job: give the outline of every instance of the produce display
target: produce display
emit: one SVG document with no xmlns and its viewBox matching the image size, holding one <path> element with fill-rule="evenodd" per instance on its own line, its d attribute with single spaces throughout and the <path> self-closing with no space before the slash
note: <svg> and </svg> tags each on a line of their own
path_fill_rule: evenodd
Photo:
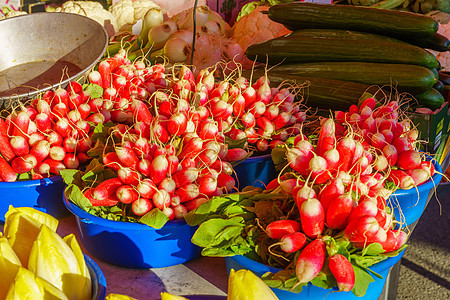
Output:
<svg viewBox="0 0 450 300">
<path fill-rule="evenodd" d="M 371 269 L 391 258 L 402 258 L 410 232 L 399 201 L 392 201 L 396 191 L 410 191 L 414 198 L 421 185 L 426 186 L 441 170 L 429 153 L 421 152 L 420 132 L 407 115 L 414 109 L 431 113 L 444 105 L 443 86 L 438 73 L 446 70 L 445 60 L 450 44 L 445 27 L 426 14 L 429 5 L 445 12 L 446 8 L 440 1 L 349 1 L 346 5 L 280 1 L 263 1 L 247 4 L 232 27 L 202 0 L 198 7 L 153 0 L 121 0 L 104 6 L 94 1 L 67 1 L 54 11 L 82 14 L 104 25 L 110 35 L 110 43 L 101 60 L 81 78 L 42 93 L 31 99 L 14 102 L 0 117 L 0 181 L 11 184 L 57 177 L 65 182 L 63 204 L 74 214 L 84 245 L 80 246 L 72 233 L 63 238 L 56 233 L 58 222 L 54 217 L 29 207 L 9 208 L 0 239 L 0 273 L 6 276 L 0 284 L 0 299 L 94 299 L 95 288 L 89 258 L 82 254 L 83 246 L 105 263 L 129 268 L 113 256 L 125 249 L 132 254 L 132 268 L 149 268 L 136 237 L 147 240 L 140 229 L 131 226 L 142 226 L 155 232 L 155 248 L 162 239 L 182 246 L 171 226 L 184 225 L 191 249 L 163 249 L 168 255 L 194 257 L 193 252 L 212 257 L 243 257 L 270 269 L 265 273 L 228 266 L 228 299 L 283 299 L 276 291 L 300 294 L 313 285 L 327 291 L 362 297 L 369 293 L 376 274 Z M 250 158 L 269 157 L 275 168 L 271 181 L 262 183 L 264 187 L 240 186 L 237 166 Z M 113 246 L 107 238 L 121 236 L 123 248 L 102 258 L 89 243 L 97 234 L 106 248 Z M 135 299 L 124 292 L 108 294 L 105 299 Z M 99 224 L 75 213 L 69 206 L 106 223 Z M 161 299 L 189 299 L 162 291 Z M 127 229 L 113 228 L 106 222 L 129 225 Z M 416 13 L 393 9 L 401 5 Z M 159 248 L 150 255 L 159 256 Z M 7 18 L 21 13 L 13 12 Z"/>
<path fill-rule="evenodd" d="M 426 181 L 434 174 L 434 166 L 422 153 L 414 148 L 418 132 L 403 115 L 395 100 L 377 107 L 374 98 L 368 98 L 359 106 L 352 106 L 348 112 L 338 111 L 327 118 L 322 118 L 316 134 L 310 135 L 300 134 L 292 137 L 283 145 L 279 145 L 272 150 L 272 159 L 280 172 L 278 178 L 270 182 L 264 190 L 254 187 L 245 187 L 242 192 L 215 197 L 184 217 L 190 225 L 200 225 L 191 241 L 203 248 L 202 254 L 208 256 L 222 256 L 243 255 L 281 270 L 277 274 L 263 274 L 267 284 L 275 288 L 298 292 L 308 283 L 328 289 L 337 286 L 338 291 L 351 291 L 357 296 L 363 296 L 371 279 L 368 267 L 389 257 L 398 255 L 404 249 L 408 234 L 403 228 L 402 220 L 394 217 L 389 197 L 395 189 L 412 189 Z"/>
<path fill-rule="evenodd" d="M 427 16 L 405 12 L 386 10 L 356 6 L 330 5 L 298 2 L 271 6 L 268 12 L 269 18 L 284 25 L 295 32 L 291 34 L 247 47 L 246 54 L 248 58 L 275 65 L 271 73 L 279 78 L 287 75 L 300 76 L 299 81 L 306 77 L 355 82 L 392 88 L 411 94 L 423 106 L 435 109 L 441 106 L 445 99 L 434 87 L 438 82 L 439 63 L 435 56 L 424 49 L 434 49 L 438 51 L 448 51 L 448 38 L 437 33 L 439 25 L 437 21 Z M 311 105 L 321 101 L 312 94 Z M 364 91 L 365 86 L 360 86 L 361 95 Z"/>
<path fill-rule="evenodd" d="M 24 207 L 17 208 L 11 207 L 7 213 L 2 236 L 0 236 L 0 267 L 2 278 L 0 285 L 0 299 L 7 299 L 92 299 L 92 287 L 91 276 L 80 246 L 73 234 L 62 237 L 56 233 L 58 220 L 49 215 L 32 208 Z"/>
</svg>

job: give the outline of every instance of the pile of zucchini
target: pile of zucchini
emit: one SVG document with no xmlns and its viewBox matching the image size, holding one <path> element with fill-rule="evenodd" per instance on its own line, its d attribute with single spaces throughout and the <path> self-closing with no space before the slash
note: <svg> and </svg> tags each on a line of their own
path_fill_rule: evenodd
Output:
<svg viewBox="0 0 450 300">
<path fill-rule="evenodd" d="M 431 49 L 439 51 L 449 51 L 449 39 L 437 33 L 439 23 L 428 16 L 407 12 L 356 6 L 294 2 L 272 6 L 268 11 L 269 18 L 284 25 L 294 31 L 290 34 L 248 47 L 246 54 L 249 59 L 276 66 L 271 69 L 269 76 L 272 81 L 295 80 L 299 81 L 306 80 L 310 82 L 307 104 L 323 108 L 342 109 L 356 103 L 355 95 L 368 91 L 375 86 L 393 89 L 399 92 L 411 94 L 421 106 L 434 109 L 440 107 L 445 100 L 439 90 L 438 73 L 440 66 L 435 56 L 425 49 Z M 344 86 L 351 91 L 347 95 Z"/>
</svg>

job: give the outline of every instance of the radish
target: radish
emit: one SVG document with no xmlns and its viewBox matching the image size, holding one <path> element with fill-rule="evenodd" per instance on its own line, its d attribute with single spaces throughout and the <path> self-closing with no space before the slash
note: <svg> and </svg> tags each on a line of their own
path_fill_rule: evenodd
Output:
<svg viewBox="0 0 450 300">
<path fill-rule="evenodd" d="M 113 206 L 117 204 L 118 202 L 114 195 L 108 197 L 104 199 L 97 199 L 92 196 L 94 190 L 96 189 L 92 188 L 89 188 L 83 192 L 83 194 L 90 202 L 93 206 Z"/>
<path fill-rule="evenodd" d="M 399 153 L 413 149 L 412 143 L 408 140 L 408 137 L 404 136 L 400 136 L 398 137 L 393 139 L 392 144 L 397 150 L 398 154 Z"/>
<path fill-rule="evenodd" d="M 336 279 L 339 291 L 348 292 L 352 290 L 355 283 L 355 273 L 352 265 L 350 261 L 344 256 L 338 253 L 329 257 L 329 268 L 335 279 Z"/>
<path fill-rule="evenodd" d="M 121 202 L 125 204 L 129 204 L 132 203 L 139 198 L 139 194 L 135 188 L 129 185 L 120 185 L 122 186 L 118 187 L 115 194 L 117 199 Z"/>
<path fill-rule="evenodd" d="M 398 154 L 397 149 L 392 145 L 390 144 L 383 146 L 382 151 L 383 155 L 386 157 L 387 161 L 390 166 L 395 166 L 397 162 L 398 158 Z"/>
<path fill-rule="evenodd" d="M 0 152 L 4 159 L 9 162 L 10 161 L 16 156 L 10 144 L 7 127 L 5 122 L 1 117 L 0 119 Z"/>
<path fill-rule="evenodd" d="M 2 157 L 4 156 L 0 156 L 0 177 L 2 180 L 3 181 L 8 182 L 12 182 L 16 181 L 17 176 L 16 172 L 12 169 L 11 165 Z"/>
<path fill-rule="evenodd" d="M 190 183 L 183 186 L 179 187 L 175 190 L 175 195 L 179 196 L 182 203 L 197 198 L 200 194 L 199 188 L 198 184 L 194 183 Z"/>
<path fill-rule="evenodd" d="M 356 146 L 355 140 L 352 138 L 348 136 L 347 136 L 339 140 L 339 141 L 336 147 L 339 153 L 340 161 L 339 165 L 339 169 L 345 172 L 349 170 L 351 162 L 352 161 Z"/>
<path fill-rule="evenodd" d="M 215 192 L 217 188 L 217 179 L 212 177 L 207 176 L 203 176 L 196 181 L 198 185 L 199 191 L 200 194 L 208 196 L 212 196 Z"/>
<path fill-rule="evenodd" d="M 283 236 L 280 241 L 269 246 L 269 249 L 277 245 L 279 245 L 282 250 L 286 253 L 292 253 L 297 251 L 303 248 L 306 244 L 306 236 L 301 232 L 292 232 L 294 233 L 289 233 Z"/>
<path fill-rule="evenodd" d="M 301 223 L 303 231 L 307 236 L 311 238 L 315 238 L 323 232 L 325 220 L 325 213 L 322 205 L 320 201 L 315 198 L 309 198 L 303 202 L 300 208 L 300 215 Z"/>
<path fill-rule="evenodd" d="M 319 193 L 318 198 L 322 205 L 325 213 L 327 212 L 328 208 L 329 205 L 332 200 L 345 193 L 345 187 L 342 178 L 338 177 L 335 177 L 321 189 Z"/>
<path fill-rule="evenodd" d="M 277 220 L 270 223 L 266 226 L 265 231 L 269 238 L 274 239 L 279 239 L 288 234 L 301 231 L 300 230 L 300 223 L 296 221 L 288 219 L 284 220 Z"/>
<path fill-rule="evenodd" d="M 375 218 L 370 216 L 365 216 L 350 220 L 345 229 L 344 235 L 355 247 L 359 248 L 363 248 L 369 244 L 375 242 L 381 243 L 385 241 L 387 237 L 385 231 L 380 226 Z"/>
<path fill-rule="evenodd" d="M 322 124 L 322 125 L 320 130 L 315 153 L 322 157 L 324 153 L 329 150 L 333 149 L 335 146 L 336 141 L 335 136 L 335 123 L 333 119 L 329 118 Z"/>
<path fill-rule="evenodd" d="M 175 219 L 180 219 L 184 218 L 188 211 L 186 207 L 182 204 L 180 204 L 173 207 L 172 207 L 174 214 Z"/>
<path fill-rule="evenodd" d="M 131 203 L 131 208 L 133 213 L 138 216 L 142 216 L 151 211 L 153 207 L 153 206 L 152 202 L 148 199 L 144 198 L 140 198 Z"/>
<path fill-rule="evenodd" d="M 174 180 L 172 178 L 166 177 L 159 183 L 158 188 L 159 189 L 161 190 L 162 189 L 166 191 L 171 195 L 173 194 L 176 188 L 176 184 Z"/>
<path fill-rule="evenodd" d="M 49 156 L 52 160 L 59 161 L 63 161 L 64 158 L 66 154 L 66 152 L 63 147 L 59 146 L 51 146 L 49 152 Z"/>
<path fill-rule="evenodd" d="M 232 176 L 222 172 L 221 174 L 220 172 L 217 178 L 217 185 L 219 189 L 225 189 L 226 192 L 231 193 L 233 189 L 235 189 L 236 182 L 234 178 Z"/>
<path fill-rule="evenodd" d="M 184 202 L 183 204 L 187 209 L 189 211 L 195 210 L 197 208 L 201 205 L 209 201 L 209 199 L 205 197 L 201 197 L 188 201 Z"/>
<path fill-rule="evenodd" d="M 386 234 L 387 234 L 387 237 L 385 242 L 380 243 L 385 251 L 386 252 L 396 251 L 397 250 L 406 243 L 408 236 L 408 234 L 401 230 L 388 230 Z"/>
<path fill-rule="evenodd" d="M 186 114 L 182 112 L 178 112 L 170 116 L 169 121 L 168 119 L 167 129 L 170 134 L 177 136 L 177 135 L 181 135 L 186 131 L 187 123 L 188 120 Z"/>
<path fill-rule="evenodd" d="M 166 190 L 160 189 L 156 191 L 152 198 L 152 201 L 155 207 L 161 210 L 162 210 L 166 207 L 169 207 L 170 205 L 171 199 L 170 195 Z"/>
<path fill-rule="evenodd" d="M 78 169 L 80 165 L 80 161 L 77 156 L 73 153 L 66 153 L 66 154 L 63 160 L 63 164 L 69 169 Z"/>
<path fill-rule="evenodd" d="M 94 74 L 93 78 L 92 78 L 96 84 L 101 83 L 101 87 L 105 89 L 110 87 L 111 86 L 112 76 L 111 71 L 111 67 L 108 61 L 104 60 L 99 63 L 98 69 L 99 75 L 100 73 L 101 80 L 94 80 L 98 78 L 96 78 L 97 74 Z"/>
<path fill-rule="evenodd" d="M 294 199 L 299 210 L 300 210 L 302 205 L 307 199 L 312 198 L 317 198 L 316 192 L 315 192 L 313 188 L 307 185 L 298 185 L 293 191 Z"/>
<path fill-rule="evenodd" d="M 34 155 L 35 158 L 40 162 L 47 158 L 50 153 L 50 144 L 48 141 L 44 140 L 41 141 L 40 141 L 30 150 L 30 154 Z"/>
<path fill-rule="evenodd" d="M 376 171 L 381 172 L 385 171 L 389 167 L 389 163 L 387 158 L 383 155 L 377 155 L 373 164 L 373 167 Z"/>
<path fill-rule="evenodd" d="M 240 161 L 246 159 L 249 153 L 245 150 L 241 148 L 230 148 L 232 149 L 228 149 L 227 153 L 224 159 L 225 161 L 229 162 L 233 162 Z"/>
<path fill-rule="evenodd" d="M 351 194 L 347 193 L 348 194 L 343 194 L 338 196 L 332 200 L 330 202 L 327 208 L 326 213 L 326 223 L 329 228 L 343 230 L 347 224 L 347 220 L 353 209 L 353 200 Z"/>
<path fill-rule="evenodd" d="M 37 164 L 38 163 L 36 157 L 32 154 L 27 154 L 25 155 L 20 157 L 16 157 L 11 163 L 11 167 L 16 173 L 21 174 L 26 173 L 32 170 Z"/>
<path fill-rule="evenodd" d="M 306 283 L 310 281 L 316 277 L 323 267 L 325 261 L 326 251 L 326 246 L 324 242 L 320 239 L 315 239 L 304 247 L 299 256 L 297 260 L 295 270 L 298 280 L 297 284 Z"/>
<path fill-rule="evenodd" d="M 135 186 L 137 186 L 141 180 L 141 174 L 138 172 L 130 168 L 122 167 L 121 166 L 117 172 L 117 174 L 121 181 L 125 184 L 129 184 Z"/>
<path fill-rule="evenodd" d="M 92 197 L 98 200 L 103 200 L 115 195 L 116 191 L 119 187 L 123 185 L 123 183 L 118 177 L 114 177 L 106 180 L 100 183 L 92 192 Z"/>
<path fill-rule="evenodd" d="M 153 196 L 157 191 L 158 190 L 156 185 L 151 179 L 147 178 L 146 178 L 141 181 L 140 181 L 136 187 L 136 189 L 140 196 L 146 198 L 151 199 Z"/>
<path fill-rule="evenodd" d="M 151 165 L 150 174 L 151 179 L 152 179 L 155 184 L 159 184 L 167 175 L 169 167 L 169 164 L 167 159 L 165 155 L 157 155 L 153 160 Z"/>
<path fill-rule="evenodd" d="M 422 157 L 421 153 L 415 150 L 405 150 L 407 151 L 403 151 L 398 154 L 397 165 L 400 168 L 404 170 L 416 169 L 417 168 L 421 165 L 422 161 Z"/>
<path fill-rule="evenodd" d="M 326 182 L 330 179 L 331 175 L 328 169 L 327 161 L 323 157 L 315 155 L 316 156 L 313 156 L 309 162 L 308 167 L 309 172 L 310 170 L 311 178 L 318 184 L 322 184 Z"/>
<path fill-rule="evenodd" d="M 24 137 L 20 136 L 12 136 L 10 140 L 10 144 L 13 151 L 16 156 L 22 156 L 28 154 L 30 149 L 29 150 L 29 145 L 27 140 Z"/>
<path fill-rule="evenodd" d="M 357 206 L 353 209 L 348 217 L 348 220 L 351 221 L 356 219 L 360 217 L 370 216 L 372 217 L 376 217 L 378 213 L 378 209 L 376 201 L 373 200 L 369 198 L 366 199 L 361 201 L 360 201 Z"/>
<path fill-rule="evenodd" d="M 137 165 L 139 161 L 139 159 L 136 155 L 132 148 L 124 147 L 115 147 L 115 152 L 120 161 L 124 166 L 132 168 L 136 168 Z"/>
<path fill-rule="evenodd" d="M 172 178 L 175 182 L 177 187 L 180 187 L 185 185 L 191 183 L 195 182 L 199 176 L 199 171 L 197 168 L 193 167 L 189 167 L 176 172 L 172 175 Z"/>
<path fill-rule="evenodd" d="M 409 175 L 413 179 L 415 187 L 425 182 L 430 178 L 430 174 L 428 170 L 424 169 L 419 167 L 420 168 L 405 170 L 405 173 Z"/>
<path fill-rule="evenodd" d="M 13 128 L 13 133 L 11 133 L 15 136 L 20 136 L 24 138 L 26 138 L 30 121 L 30 117 L 26 111 L 20 111 L 16 116 L 13 122 L 14 127 Z"/>
<path fill-rule="evenodd" d="M 389 174 L 387 180 L 392 182 L 401 189 L 410 189 L 416 186 L 413 178 L 404 171 L 402 170 L 392 169 Z"/>
</svg>

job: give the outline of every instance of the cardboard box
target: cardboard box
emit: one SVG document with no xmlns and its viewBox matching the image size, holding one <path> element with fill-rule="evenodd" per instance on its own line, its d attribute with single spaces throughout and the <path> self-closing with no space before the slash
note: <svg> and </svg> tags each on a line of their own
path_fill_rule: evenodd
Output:
<svg viewBox="0 0 450 300">
<path fill-rule="evenodd" d="M 424 114 L 414 113 L 408 114 L 411 120 L 417 128 L 419 132 L 419 139 L 426 142 L 420 146 L 421 150 L 431 153 L 435 153 L 441 143 L 443 135 L 449 133 L 449 119 L 450 121 L 449 106 L 447 102 L 434 114 Z"/>
</svg>

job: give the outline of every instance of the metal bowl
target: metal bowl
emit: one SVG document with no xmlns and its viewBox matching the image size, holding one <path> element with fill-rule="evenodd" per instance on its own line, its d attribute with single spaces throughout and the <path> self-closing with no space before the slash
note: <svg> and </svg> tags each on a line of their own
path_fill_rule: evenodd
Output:
<svg viewBox="0 0 450 300">
<path fill-rule="evenodd" d="M 0 105 L 4 106 L 11 101 L 29 99 L 44 91 L 60 86 L 65 87 L 69 81 L 78 79 L 97 63 L 103 55 L 108 44 L 108 36 L 103 26 L 91 19 L 77 14 L 52 12 L 54 13 L 34 13 L 26 15 L 22 15 L 0 21 L 0 47 L 1 51 L 0 58 Z"/>
</svg>

